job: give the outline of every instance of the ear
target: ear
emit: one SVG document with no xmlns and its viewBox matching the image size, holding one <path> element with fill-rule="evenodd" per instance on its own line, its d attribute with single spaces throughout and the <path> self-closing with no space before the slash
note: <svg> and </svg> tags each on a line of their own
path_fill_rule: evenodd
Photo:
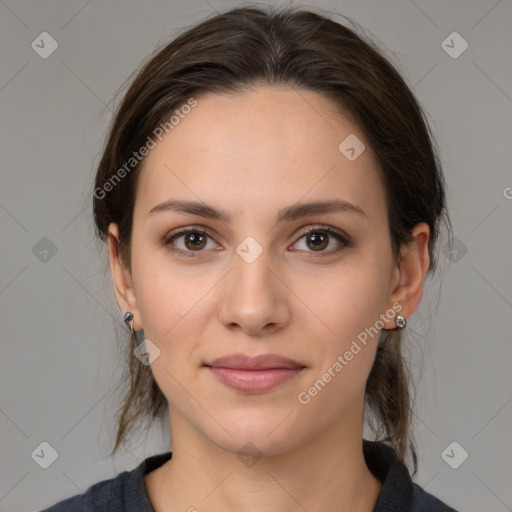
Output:
<svg viewBox="0 0 512 512">
<path fill-rule="evenodd" d="M 408 246 L 404 245 L 401 247 L 399 260 L 395 269 L 391 287 L 391 293 L 389 297 L 388 308 L 395 310 L 392 305 L 398 303 L 403 307 L 400 311 L 396 310 L 396 314 L 390 319 L 383 319 L 385 329 L 392 329 L 396 328 L 396 315 L 400 314 L 406 318 L 410 317 L 416 310 L 422 300 L 424 282 L 430 262 L 430 258 L 428 252 L 428 242 L 430 234 L 430 230 L 429 225 L 423 222 L 417 224 L 413 229 L 411 233 L 414 239 Z"/>
<path fill-rule="evenodd" d="M 110 264 L 116 300 L 123 315 L 127 312 L 133 312 L 133 326 L 136 331 L 142 329 L 140 315 L 138 310 L 135 292 L 130 271 L 121 260 L 119 249 L 119 233 L 117 223 L 110 223 L 108 231 L 108 240 Z"/>
</svg>

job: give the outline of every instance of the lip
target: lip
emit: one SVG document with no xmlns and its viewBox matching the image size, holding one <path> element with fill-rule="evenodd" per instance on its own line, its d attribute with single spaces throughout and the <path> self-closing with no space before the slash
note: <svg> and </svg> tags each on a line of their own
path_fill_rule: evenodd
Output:
<svg viewBox="0 0 512 512">
<path fill-rule="evenodd" d="M 274 354 L 263 354 L 256 356 L 250 356 L 241 353 L 233 354 L 218 358 L 210 362 L 205 362 L 203 365 L 216 368 L 224 368 L 244 370 L 288 369 L 298 369 L 303 368 L 306 366 L 292 359 Z"/>
<path fill-rule="evenodd" d="M 251 393 L 261 392 L 269 390 L 291 379 L 305 369 L 305 365 L 288 358 L 274 354 L 265 354 L 254 357 L 243 354 L 232 354 L 203 364 L 209 371 L 224 384 L 236 390 Z"/>
</svg>

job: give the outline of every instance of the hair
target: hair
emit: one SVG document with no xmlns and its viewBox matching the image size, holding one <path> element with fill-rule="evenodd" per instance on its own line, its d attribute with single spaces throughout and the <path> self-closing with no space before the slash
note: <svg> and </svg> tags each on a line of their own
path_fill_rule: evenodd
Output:
<svg viewBox="0 0 512 512">
<path fill-rule="evenodd" d="M 428 248 L 430 263 L 428 272 L 433 273 L 437 264 L 435 250 L 441 221 L 451 230 L 451 224 L 445 202 L 445 183 L 436 145 L 423 110 L 398 71 L 380 52 L 378 46 L 347 27 L 313 11 L 295 8 L 275 9 L 267 6 L 266 10 L 256 7 L 237 8 L 211 17 L 190 28 L 148 57 L 128 89 L 112 121 L 96 174 L 93 210 L 96 234 L 103 243 L 107 240 L 109 223 L 117 223 L 119 230 L 119 252 L 122 262 L 131 270 L 131 234 L 137 182 L 142 160 L 126 173 L 118 173 L 137 150 L 145 145 L 154 131 L 191 98 L 208 93 L 238 93 L 258 85 L 283 86 L 313 91 L 332 101 L 342 115 L 348 116 L 357 123 L 377 158 L 381 179 L 385 189 L 391 244 L 395 259 L 399 257 L 401 245 L 412 242 L 411 230 L 419 222 L 426 222 L 430 229 Z M 417 459 L 412 432 L 412 396 L 409 389 L 408 368 L 402 352 L 402 333 L 397 330 L 382 330 L 374 363 L 366 383 L 365 404 L 372 416 L 371 427 L 381 440 L 391 446 L 401 461 L 410 449 L 416 473 Z M 136 423 L 142 419 L 153 421 L 168 404 L 149 367 L 140 363 L 133 353 L 138 343 L 135 333 L 125 347 L 126 363 L 123 384 L 124 397 L 117 414 L 117 433 L 112 455 L 125 443 Z"/>
</svg>

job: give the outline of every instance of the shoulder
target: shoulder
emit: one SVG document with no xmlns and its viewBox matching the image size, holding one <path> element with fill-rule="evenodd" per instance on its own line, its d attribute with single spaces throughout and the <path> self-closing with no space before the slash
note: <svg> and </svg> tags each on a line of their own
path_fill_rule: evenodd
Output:
<svg viewBox="0 0 512 512">
<path fill-rule="evenodd" d="M 427 492 L 417 484 L 413 482 L 413 496 L 414 512 L 458 512 L 434 496 Z"/>
<path fill-rule="evenodd" d="M 98 482 L 89 487 L 83 494 L 78 494 L 58 502 L 39 512 L 143 512 L 153 512 L 146 489 L 144 481 L 144 476 L 159 467 L 171 458 L 171 451 L 149 457 L 144 460 L 133 470 L 120 473 L 116 477 Z"/>
<path fill-rule="evenodd" d="M 109 511 L 116 512 L 121 509 L 112 507 L 115 506 L 114 485 L 114 479 L 109 479 L 97 483 L 91 486 L 82 494 L 76 495 L 63 500 L 39 512 L 92 512 Z M 124 475 L 123 472 L 115 478 L 118 479 Z"/>
<path fill-rule="evenodd" d="M 363 451 L 367 465 L 372 472 L 382 483 L 382 489 L 373 512 L 458 512 L 426 491 L 417 484 L 413 482 L 409 472 L 403 461 L 399 460 L 391 447 L 381 442 L 375 442 L 363 440 Z"/>
</svg>

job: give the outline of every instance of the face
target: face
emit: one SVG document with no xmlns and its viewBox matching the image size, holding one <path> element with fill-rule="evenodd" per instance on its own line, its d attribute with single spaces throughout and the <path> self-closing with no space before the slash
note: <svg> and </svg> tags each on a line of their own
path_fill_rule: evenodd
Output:
<svg viewBox="0 0 512 512">
<path fill-rule="evenodd" d="M 358 126 L 339 114 L 327 99 L 312 91 L 264 87 L 235 95 L 197 97 L 198 104 L 147 155 L 138 182 L 133 222 L 131 273 L 117 264 L 111 251 L 117 299 L 123 312 L 133 311 L 136 329 L 144 328 L 144 335 L 161 351 L 150 367 L 168 401 L 171 423 L 234 453 L 249 442 L 264 454 L 278 454 L 327 432 L 339 434 L 360 428 L 365 384 L 375 356 L 379 329 L 395 327 L 396 303 L 407 306 L 411 288 L 417 289 L 422 275 L 406 280 L 392 256 L 384 189 L 379 177 L 376 159 Z M 232 353 L 249 356 L 276 355 L 293 360 L 299 369 L 284 369 L 281 363 L 272 365 L 276 370 L 213 370 L 206 365 Z M 366 147 L 356 159 L 350 159 L 337 148 L 348 135 L 355 135 Z M 332 206 L 307 209 L 304 205 L 327 202 Z M 177 202 L 197 203 L 202 207 L 187 208 Z M 175 206 L 157 206 L 172 200 Z M 353 205 L 341 209 L 342 201 Z"/>
</svg>

